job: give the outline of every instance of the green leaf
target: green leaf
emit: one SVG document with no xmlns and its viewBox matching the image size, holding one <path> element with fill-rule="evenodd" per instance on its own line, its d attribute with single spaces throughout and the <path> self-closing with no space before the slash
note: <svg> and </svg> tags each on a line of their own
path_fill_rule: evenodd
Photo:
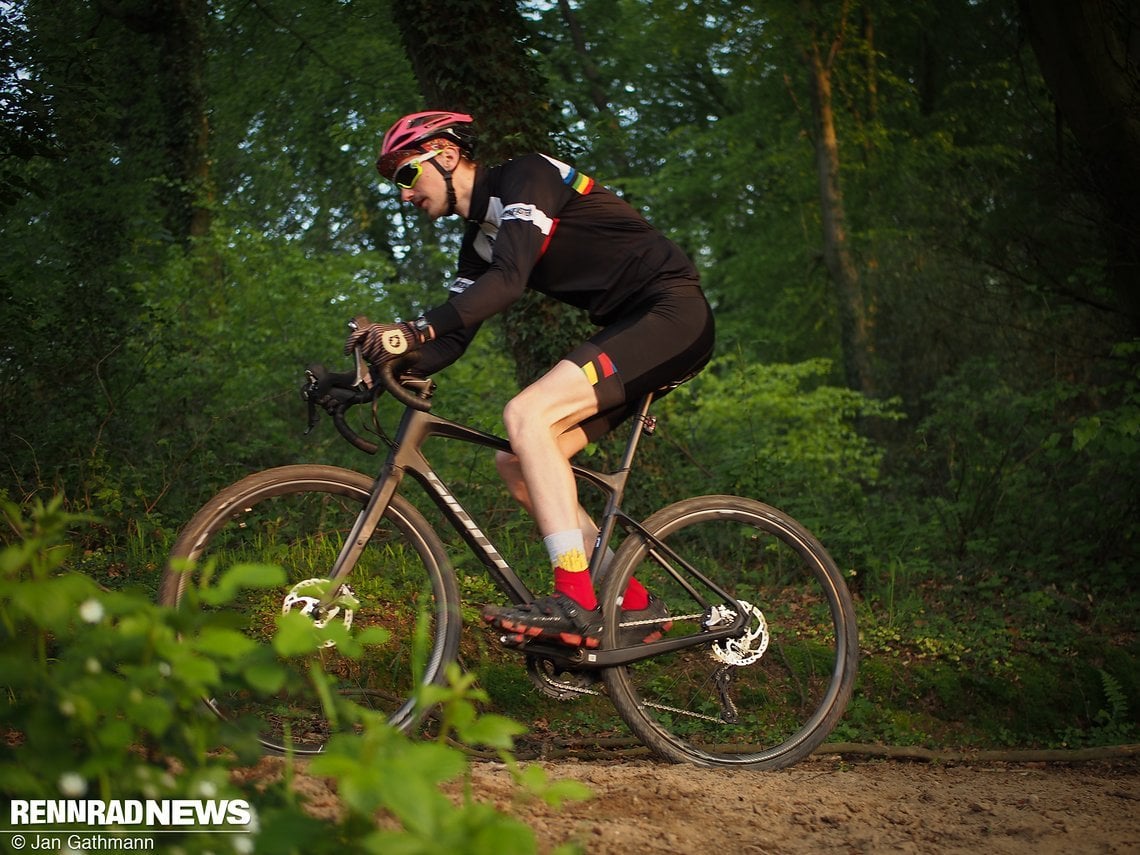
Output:
<svg viewBox="0 0 1140 855">
<path fill-rule="evenodd" d="M 212 588 L 206 588 L 201 591 L 202 601 L 210 605 L 220 605 L 230 602 L 240 590 L 280 587 L 286 583 L 285 571 L 280 566 L 261 564 L 237 564 L 225 571 Z"/>
<path fill-rule="evenodd" d="M 287 676 L 284 668 L 275 664 L 265 663 L 255 663 L 242 671 L 242 676 L 252 688 L 265 694 L 272 694 L 280 690 L 284 684 Z"/>
<path fill-rule="evenodd" d="M 461 726 L 456 726 L 457 734 L 462 741 L 474 745 L 480 745 L 508 750 L 514 747 L 514 737 L 527 731 L 526 727 L 508 718 L 493 714 L 485 714 Z"/>
<path fill-rule="evenodd" d="M 291 612 L 275 616 L 277 631 L 273 638 L 273 647 L 279 655 L 286 657 L 299 656 L 315 652 L 320 646 L 322 642 L 311 619 L 299 612 Z"/>
<path fill-rule="evenodd" d="M 194 648 L 209 656 L 226 659 L 236 659 L 246 655 L 253 649 L 257 647 L 256 643 L 246 635 L 236 630 L 212 627 L 206 627 L 191 641 Z"/>
<path fill-rule="evenodd" d="M 1099 417 L 1095 416 L 1079 420 L 1073 429 L 1074 445 L 1074 449 L 1079 451 L 1083 449 L 1100 433 L 1101 427 L 1101 422 Z"/>
<path fill-rule="evenodd" d="M 356 639 L 362 646 L 377 645 L 383 645 L 388 643 L 392 636 L 391 631 L 381 626 L 369 626 L 355 634 Z"/>
</svg>

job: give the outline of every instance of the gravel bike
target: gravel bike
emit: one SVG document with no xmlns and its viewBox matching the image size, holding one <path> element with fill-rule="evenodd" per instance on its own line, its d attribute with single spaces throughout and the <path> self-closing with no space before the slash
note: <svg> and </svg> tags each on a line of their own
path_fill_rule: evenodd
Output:
<svg viewBox="0 0 1140 855">
<path fill-rule="evenodd" d="M 841 573 L 820 542 L 786 513 L 750 498 L 711 494 L 678 501 L 639 521 L 621 509 L 640 439 L 656 429 L 649 395 L 640 403 L 620 465 L 608 474 L 574 464 L 575 477 L 601 491 L 604 506 L 590 569 L 597 584 L 604 625 L 600 647 L 586 650 L 545 641 L 500 639 L 524 657 L 528 674 L 542 692 L 560 700 L 603 693 L 643 744 L 666 761 L 772 770 L 797 763 L 824 742 L 840 718 L 852 694 L 859 650 L 853 604 Z M 330 465 L 288 465 L 252 474 L 224 489 L 200 509 L 180 533 L 162 581 L 161 602 L 176 607 L 202 573 L 244 562 L 281 565 L 289 578 L 282 589 L 245 591 L 227 605 L 247 636 L 268 644 L 280 613 L 300 610 L 318 625 L 340 624 L 351 633 L 382 627 L 389 638 L 363 658 L 341 655 L 334 643 L 288 663 L 300 676 L 319 666 L 339 693 L 385 714 L 394 726 L 410 731 L 426 714 L 416 703 L 417 685 L 442 682 L 458 651 L 462 623 L 457 575 L 439 534 L 400 489 L 410 474 L 482 564 L 493 585 L 512 603 L 527 603 L 535 597 L 425 457 L 424 445 L 434 438 L 509 452 L 507 440 L 432 413 L 434 381 L 396 376 L 391 364 L 381 367 L 372 389 L 358 355 L 356 371 L 337 375 L 311 365 L 303 395 L 309 400 L 311 431 L 322 399 L 340 434 L 361 450 L 375 454 L 378 446 L 352 428 L 345 416 L 352 406 L 372 401 L 373 425 L 389 450 L 377 477 Z M 319 752 L 331 733 L 320 698 L 298 689 L 300 678 L 271 697 L 239 691 L 206 699 L 210 708 L 222 718 L 257 717 L 263 746 L 303 754 Z M 670 608 L 672 627 L 657 641 L 622 647 L 621 595 L 634 575 Z M 404 407 L 391 437 L 380 426 L 374 400 L 385 390 Z M 604 544 L 617 549 L 603 569 Z"/>
</svg>

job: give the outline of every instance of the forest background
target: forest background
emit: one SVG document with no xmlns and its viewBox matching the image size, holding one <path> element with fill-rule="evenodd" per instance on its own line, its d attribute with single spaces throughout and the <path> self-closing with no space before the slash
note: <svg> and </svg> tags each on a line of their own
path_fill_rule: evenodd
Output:
<svg viewBox="0 0 1140 855">
<path fill-rule="evenodd" d="M 23 504 L 56 495 L 100 522 L 76 528 L 74 566 L 109 587 L 154 587 L 173 537 L 203 501 L 225 484 L 265 466 L 311 461 L 375 469 L 325 424 L 308 437 L 298 385 L 309 361 L 340 365 L 345 320 L 361 311 L 376 319 L 410 318 L 444 298 L 461 224 L 425 222 L 372 168 L 381 134 L 400 115 L 430 106 L 473 112 L 487 163 L 535 148 L 556 154 L 622 194 L 696 259 L 718 318 L 718 355 L 705 373 L 660 404 L 661 435 L 646 446 L 633 502 L 643 512 L 694 493 L 748 494 L 795 514 L 829 546 L 857 598 L 864 660 L 855 699 L 836 738 L 914 744 L 1073 746 L 1135 741 L 1140 685 L 1136 631 L 1140 380 L 1140 23 L 1126 3 L 989 0 L 705 2 L 442 0 L 416 8 L 381 0 L 20 0 L 0 4 L 0 235 L 1 497 Z M 499 432 L 501 404 L 582 329 L 580 321 L 528 300 L 440 376 L 439 411 Z M 449 471 L 474 508 L 539 568 L 532 528 L 493 487 L 492 467 L 460 458 Z M 492 698 L 506 713 L 535 718 L 521 690 L 497 684 Z M 454 552 L 469 595 L 482 593 L 460 551 Z M 586 453 L 603 466 L 614 453 L 605 442 Z"/>
</svg>

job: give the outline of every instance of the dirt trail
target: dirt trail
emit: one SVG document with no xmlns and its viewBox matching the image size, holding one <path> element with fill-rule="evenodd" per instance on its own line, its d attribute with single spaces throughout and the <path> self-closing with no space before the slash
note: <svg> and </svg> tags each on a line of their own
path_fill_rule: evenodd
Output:
<svg viewBox="0 0 1140 855">
<path fill-rule="evenodd" d="M 542 853 L 566 842 L 577 842 L 589 855 L 674 855 L 690 853 L 721 855 L 816 853 L 1026 853 L 1140 853 L 1140 761 L 1071 765 L 990 763 L 947 765 L 892 761 L 852 761 L 821 756 L 780 772 L 762 773 L 661 764 L 649 761 L 603 762 L 563 761 L 542 763 L 551 779 L 572 778 L 593 788 L 595 798 L 553 810 L 538 802 L 519 804 L 516 790 L 501 763 L 477 762 L 473 766 L 474 793 L 527 823 L 535 831 Z M 310 780 L 298 782 L 317 805 L 334 806 L 335 797 L 322 782 Z"/>
<path fill-rule="evenodd" d="M 734 853 L 910 852 L 919 853 L 1140 853 L 1140 764 L 1063 766 L 986 765 L 942 766 L 889 761 L 848 763 L 837 759 L 815 759 L 788 770 L 773 773 L 709 770 L 644 762 L 615 764 L 564 762 L 546 764 L 549 777 L 570 777 L 587 783 L 598 795 L 591 801 L 569 805 L 556 813 L 535 804 L 514 812 L 535 830 L 544 851 L 566 841 L 579 841 L 587 853 L 709 853 L 715 855 Z M 486 793 L 507 810 L 512 793 L 505 772 L 488 764 L 475 768 L 476 792 Z"/>
</svg>

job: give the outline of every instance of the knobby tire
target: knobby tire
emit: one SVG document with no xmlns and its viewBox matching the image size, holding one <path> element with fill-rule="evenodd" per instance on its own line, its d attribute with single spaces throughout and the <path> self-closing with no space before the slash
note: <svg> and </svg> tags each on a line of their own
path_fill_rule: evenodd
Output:
<svg viewBox="0 0 1140 855">
<path fill-rule="evenodd" d="M 335 647 L 300 656 L 274 656 L 274 663 L 285 667 L 288 680 L 279 690 L 266 692 L 239 685 L 206 699 L 208 707 L 226 721 L 252 725 L 265 749 L 303 754 L 319 753 L 332 732 L 326 711 L 308 673 L 315 663 L 328 678 L 334 691 L 361 706 L 382 712 L 395 727 L 409 731 L 421 717 L 414 699 L 417 684 L 442 682 L 446 666 L 456 658 L 460 633 L 459 590 L 443 544 L 426 519 L 406 499 L 396 495 L 347 580 L 359 604 L 353 611 L 352 634 L 377 626 L 387 631 L 388 640 L 368 649 L 363 659 L 342 655 Z M 179 535 L 161 583 L 160 600 L 165 606 L 185 606 L 188 593 L 204 583 L 215 585 L 229 567 L 243 563 L 278 565 L 285 570 L 286 582 L 281 588 L 241 590 L 233 600 L 213 608 L 226 611 L 226 619 L 259 644 L 268 648 L 287 595 L 301 581 L 327 578 L 340 549 L 373 486 L 373 479 L 351 470 L 321 465 L 293 465 L 255 473 L 224 489 L 199 510 Z"/>
<path fill-rule="evenodd" d="M 681 501 L 657 512 L 643 523 L 644 530 L 677 554 L 671 558 L 638 532 L 630 535 L 619 549 L 602 589 L 605 629 L 603 647 L 616 646 L 622 593 L 633 576 L 668 604 L 674 623 L 666 638 L 703 633 L 701 619 L 710 606 L 727 604 L 680 567 L 682 558 L 728 595 L 757 608 L 749 627 L 758 636 L 751 650 L 758 651 L 765 626 L 767 648 L 752 663 L 726 666 L 707 644 L 605 671 L 604 679 L 610 698 L 635 735 L 656 754 L 669 761 L 755 769 L 778 769 L 797 763 L 825 741 L 836 725 L 851 696 L 857 667 L 858 641 L 853 604 L 841 574 L 818 540 L 783 512 L 754 500 L 729 496 L 704 496 Z"/>
</svg>

